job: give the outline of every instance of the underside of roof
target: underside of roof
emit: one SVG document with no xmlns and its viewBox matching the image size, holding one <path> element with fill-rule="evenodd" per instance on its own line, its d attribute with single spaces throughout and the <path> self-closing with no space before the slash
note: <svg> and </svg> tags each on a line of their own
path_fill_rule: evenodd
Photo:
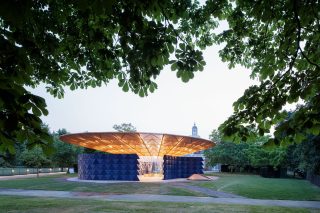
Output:
<svg viewBox="0 0 320 213">
<path fill-rule="evenodd" d="M 115 154 L 136 154 L 140 156 L 159 156 L 161 157 L 165 155 L 176 156 L 180 156 L 193 153 L 213 147 L 215 144 L 211 141 L 199 138 L 167 134 L 150 133 L 128 132 L 102 132 L 100 133 L 85 133 L 69 134 L 61 136 L 60 140 L 68 143 L 77 145 L 88 148 L 110 153 Z"/>
</svg>

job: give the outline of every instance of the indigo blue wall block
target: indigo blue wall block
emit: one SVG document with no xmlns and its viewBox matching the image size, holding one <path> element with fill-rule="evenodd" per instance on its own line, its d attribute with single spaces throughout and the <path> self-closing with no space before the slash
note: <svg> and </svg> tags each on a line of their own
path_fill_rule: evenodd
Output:
<svg viewBox="0 0 320 213">
<path fill-rule="evenodd" d="M 200 157 L 179 157 L 169 156 L 165 155 L 164 158 L 163 168 L 164 174 L 164 179 L 186 178 L 192 175 L 193 174 L 203 174 L 203 159 Z"/>
<path fill-rule="evenodd" d="M 117 155 L 113 154 L 94 153 L 90 154 L 78 154 L 78 175 L 79 179 L 86 180 L 123 180 L 138 181 L 138 155 L 134 154 L 121 154 Z"/>
</svg>

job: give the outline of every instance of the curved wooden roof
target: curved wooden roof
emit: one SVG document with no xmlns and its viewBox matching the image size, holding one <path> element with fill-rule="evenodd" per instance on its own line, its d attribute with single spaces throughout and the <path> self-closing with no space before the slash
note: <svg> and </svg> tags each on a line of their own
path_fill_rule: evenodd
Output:
<svg viewBox="0 0 320 213">
<path fill-rule="evenodd" d="M 77 145 L 97 150 L 115 154 L 136 154 L 140 156 L 162 156 L 167 155 L 176 156 L 180 156 L 211 148 L 216 144 L 211 141 L 199 138 L 167 134 L 150 133 L 130 132 L 91 132 L 84 133 L 68 134 L 60 136 L 60 140 L 68 143 Z"/>
</svg>

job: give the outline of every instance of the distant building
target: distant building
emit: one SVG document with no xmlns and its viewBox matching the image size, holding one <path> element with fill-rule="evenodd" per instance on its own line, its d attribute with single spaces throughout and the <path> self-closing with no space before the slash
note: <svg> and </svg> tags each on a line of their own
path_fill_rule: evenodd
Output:
<svg viewBox="0 0 320 213">
<path fill-rule="evenodd" d="M 194 122 L 194 126 L 192 128 L 192 137 L 199 137 L 197 138 L 201 137 L 198 135 L 198 129 L 195 123 Z"/>
<path fill-rule="evenodd" d="M 198 134 L 198 128 L 194 122 L 194 124 L 192 128 L 192 134 L 191 136 L 196 138 L 200 138 L 200 136 Z M 198 151 L 200 152 L 196 152 L 191 154 L 186 155 L 186 156 L 193 157 L 202 157 L 204 159 L 203 151 Z"/>
<path fill-rule="evenodd" d="M 218 164 L 213 167 L 210 167 L 206 166 L 206 160 L 204 154 L 204 150 L 201 151 L 199 151 L 191 154 L 185 155 L 188 157 L 202 157 L 204 162 L 204 166 L 203 164 L 205 170 L 210 170 L 216 172 L 220 172 L 221 170 L 221 164 Z M 198 128 L 194 122 L 194 124 L 192 128 L 192 134 L 191 136 L 196 138 L 200 138 L 199 134 L 198 133 Z"/>
</svg>

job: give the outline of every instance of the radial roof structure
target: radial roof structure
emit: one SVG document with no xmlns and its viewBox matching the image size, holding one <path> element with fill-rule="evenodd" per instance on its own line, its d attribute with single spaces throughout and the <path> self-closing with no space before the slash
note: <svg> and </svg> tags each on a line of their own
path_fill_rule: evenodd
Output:
<svg viewBox="0 0 320 213">
<path fill-rule="evenodd" d="M 161 157 L 165 155 L 176 156 L 180 156 L 193 153 L 213 147 L 215 144 L 211 141 L 199 138 L 167 134 L 150 133 L 128 132 L 96 132 L 92 133 L 86 132 L 88 133 L 83 133 L 69 134 L 61 136 L 60 139 L 65 142 L 105 152 L 116 154 L 136 154 L 140 156 L 159 156 Z"/>
</svg>

